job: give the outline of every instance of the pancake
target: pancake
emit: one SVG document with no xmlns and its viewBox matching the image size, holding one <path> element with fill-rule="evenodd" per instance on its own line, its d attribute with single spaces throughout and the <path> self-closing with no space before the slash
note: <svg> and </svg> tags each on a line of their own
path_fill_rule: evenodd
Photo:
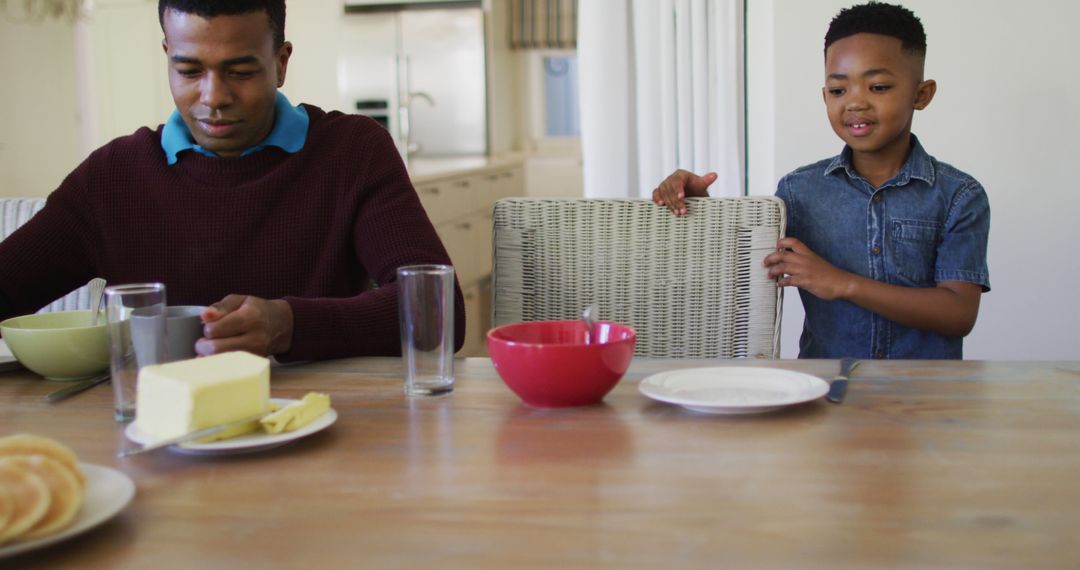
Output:
<svg viewBox="0 0 1080 570">
<path fill-rule="evenodd" d="M 29 434 L 16 434 L 10 436 L 0 437 L 0 458 L 9 456 L 30 455 L 40 455 L 52 458 L 69 467 L 72 472 L 79 482 L 80 487 L 85 487 L 85 477 L 78 465 L 77 455 L 68 447 L 50 438 Z"/>
<path fill-rule="evenodd" d="M 48 510 L 45 515 L 22 535 L 17 538 L 30 539 L 48 535 L 58 531 L 69 525 L 81 508 L 83 500 L 83 488 L 69 468 L 52 458 L 40 455 L 0 458 L 0 465 L 8 465 L 23 469 L 39 477 L 48 485 L 51 499 Z"/>
<path fill-rule="evenodd" d="M 0 545 L 23 534 L 44 517 L 49 509 L 51 498 L 49 487 L 41 477 L 19 467 L 0 462 L 0 487 L 5 487 L 14 499 L 14 509 L 12 517 L 0 532 Z"/>
<path fill-rule="evenodd" d="M 0 533 L 5 528 L 8 522 L 12 517 L 14 510 L 14 504 L 12 494 L 7 488 L 6 486 L 0 485 Z"/>
</svg>

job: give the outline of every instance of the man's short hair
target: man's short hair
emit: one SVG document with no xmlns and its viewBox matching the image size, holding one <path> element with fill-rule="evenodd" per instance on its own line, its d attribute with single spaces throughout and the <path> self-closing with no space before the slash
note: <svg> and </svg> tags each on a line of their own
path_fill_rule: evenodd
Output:
<svg viewBox="0 0 1080 570">
<path fill-rule="evenodd" d="M 872 1 L 865 4 L 853 6 L 838 13 L 831 22 L 825 37 L 825 52 L 835 41 L 860 33 L 867 33 L 883 35 L 900 39 L 904 51 L 922 56 L 926 54 L 926 35 L 920 19 L 911 11 L 901 6 Z"/>
<path fill-rule="evenodd" d="M 285 43 L 285 19 L 286 13 L 285 0 L 158 0 L 159 22 L 163 26 L 164 14 L 167 9 L 172 9 L 183 13 L 196 15 L 207 19 L 218 16 L 245 14 L 251 12 L 263 11 L 267 14 L 273 34 L 275 49 L 279 48 Z"/>
</svg>

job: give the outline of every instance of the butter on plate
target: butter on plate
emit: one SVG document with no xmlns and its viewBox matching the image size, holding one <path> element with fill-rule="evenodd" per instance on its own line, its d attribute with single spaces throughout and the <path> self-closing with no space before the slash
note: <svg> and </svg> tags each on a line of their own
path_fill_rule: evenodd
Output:
<svg viewBox="0 0 1080 570">
<path fill-rule="evenodd" d="M 250 421 L 239 424 L 210 436 L 194 440 L 195 443 L 208 443 L 221 440 L 229 439 L 257 431 L 261 429 L 260 419 L 255 419 Z M 272 402 L 269 405 L 269 411 L 273 411 L 277 409 L 277 405 Z"/>
<path fill-rule="evenodd" d="M 216 425 L 232 422 L 270 412 L 269 378 L 270 368 L 268 359 L 243 352 L 230 352 L 213 356 L 144 367 L 139 373 L 137 395 L 135 425 L 153 440 L 169 439 Z M 244 427 L 211 437 L 216 440 L 245 433 Z"/>
<path fill-rule="evenodd" d="M 272 434 L 293 431 L 307 425 L 330 409 L 330 398 L 327 394 L 312 392 L 305 395 L 301 400 L 291 403 L 259 420 L 263 428 L 267 433 Z"/>
</svg>

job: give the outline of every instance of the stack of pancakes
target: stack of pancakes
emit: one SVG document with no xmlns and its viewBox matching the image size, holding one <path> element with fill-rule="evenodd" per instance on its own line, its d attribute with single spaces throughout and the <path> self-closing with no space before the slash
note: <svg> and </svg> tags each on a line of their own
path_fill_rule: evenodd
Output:
<svg viewBox="0 0 1080 570">
<path fill-rule="evenodd" d="M 86 480 L 73 451 L 55 440 L 28 434 L 0 437 L 0 545 L 12 541 L 40 538 L 57 532 L 71 524 L 83 504 Z"/>
</svg>

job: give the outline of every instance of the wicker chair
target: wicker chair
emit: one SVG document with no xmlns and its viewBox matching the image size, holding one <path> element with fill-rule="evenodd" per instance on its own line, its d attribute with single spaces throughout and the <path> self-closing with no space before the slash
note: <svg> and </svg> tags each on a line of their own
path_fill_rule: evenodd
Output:
<svg viewBox="0 0 1080 570">
<path fill-rule="evenodd" d="M 782 290 L 769 278 L 762 262 L 784 233 L 786 221 L 783 202 L 771 196 L 688 200 L 689 216 L 679 217 L 645 199 L 502 199 L 495 204 L 493 225 L 493 322 L 496 326 L 510 322 L 580 318 L 583 306 L 597 302 L 600 319 L 630 324 L 637 332 L 636 356 L 686 358 L 779 357 Z"/>
<path fill-rule="evenodd" d="M 5 239 L 19 227 L 25 223 L 45 206 L 45 198 L 0 198 L 0 240 Z M 42 308 L 39 312 L 86 309 L 90 309 L 90 294 L 88 286 L 83 286 L 56 300 Z"/>
</svg>

